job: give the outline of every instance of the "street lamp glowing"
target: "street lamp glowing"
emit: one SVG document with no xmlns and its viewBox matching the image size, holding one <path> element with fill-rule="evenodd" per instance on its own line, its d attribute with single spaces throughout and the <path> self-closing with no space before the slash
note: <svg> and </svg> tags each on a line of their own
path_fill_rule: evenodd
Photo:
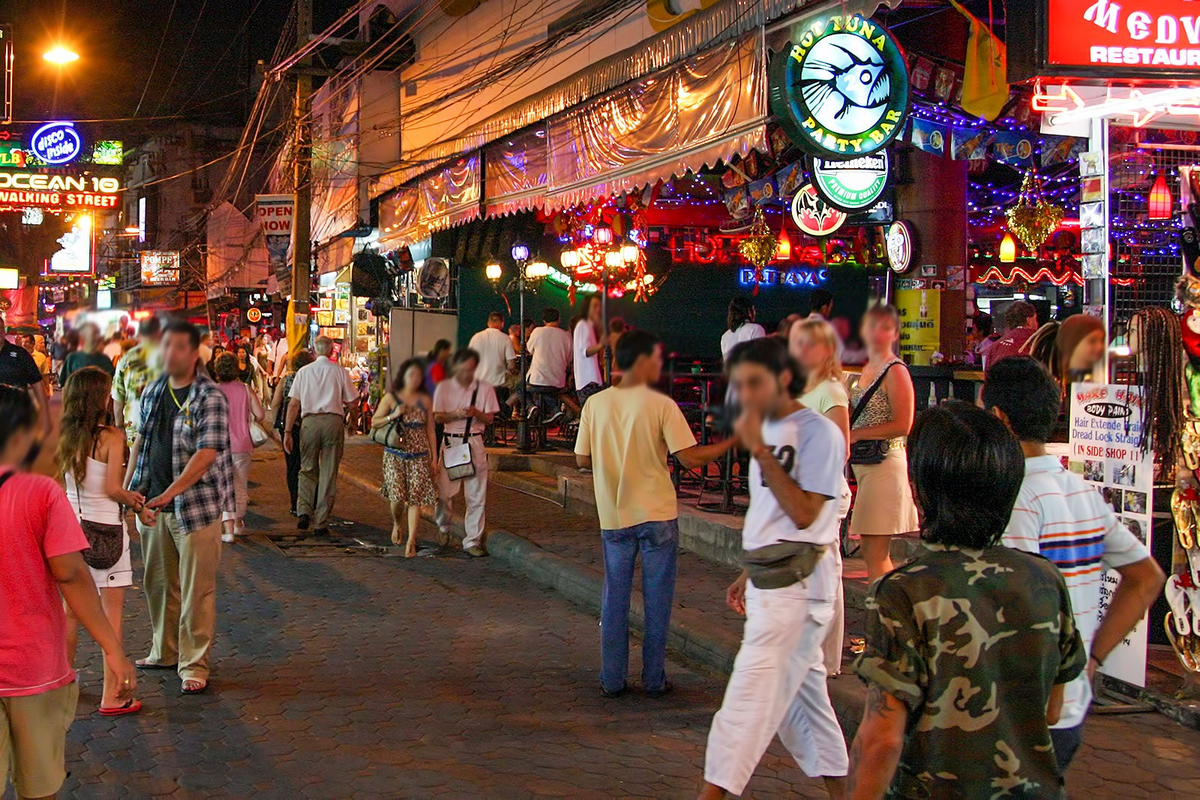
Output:
<svg viewBox="0 0 1200 800">
<path fill-rule="evenodd" d="M 80 58 L 79 54 L 63 46 L 59 45 L 44 53 L 43 56 L 44 60 L 60 66 L 76 61 Z"/>
<path fill-rule="evenodd" d="M 502 270 L 500 264 L 492 262 L 485 266 L 485 274 L 488 280 L 494 283 L 499 281 L 502 275 Z"/>
</svg>

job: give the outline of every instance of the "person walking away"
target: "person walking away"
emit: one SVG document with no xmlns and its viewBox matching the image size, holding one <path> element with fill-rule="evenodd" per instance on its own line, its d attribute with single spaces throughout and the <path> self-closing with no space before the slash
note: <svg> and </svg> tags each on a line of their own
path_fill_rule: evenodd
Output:
<svg viewBox="0 0 1200 800">
<path fill-rule="evenodd" d="M 77 346 L 77 333 L 73 330 L 60 337 L 56 338 L 52 345 L 50 350 L 51 360 L 51 372 L 55 380 L 60 373 L 66 357 L 71 352 L 75 350 Z"/>
<path fill-rule="evenodd" d="M 1022 300 L 1014 302 L 1004 311 L 1005 332 L 983 353 L 983 364 L 985 371 L 1004 358 L 1019 354 L 1026 343 L 1038 328 L 1037 310 L 1031 303 Z"/>
<path fill-rule="evenodd" d="M 565 393 L 573 355 L 573 341 L 571 335 L 561 328 L 561 316 L 558 308 L 548 307 L 543 311 L 543 325 L 534 330 L 526 343 L 530 358 L 528 376 L 528 396 L 523 398 L 528 419 L 534 419 L 541 416 L 549 426 L 561 419 L 561 403 L 568 400 Z"/>
<path fill-rule="evenodd" d="M 329 519 L 335 504 L 338 471 L 344 448 L 346 409 L 356 398 L 348 373 L 343 367 L 330 359 L 334 343 L 327 337 L 321 336 L 314 341 L 315 361 L 298 370 L 289 392 L 289 403 L 284 432 L 284 450 L 288 453 L 298 445 L 301 453 L 297 506 L 299 530 L 307 530 L 311 526 L 317 536 L 329 536 Z M 298 423 L 300 427 L 299 442 L 294 436 L 293 429 Z"/>
<path fill-rule="evenodd" d="M 809 296 L 810 306 L 810 311 L 809 318 L 814 318 L 827 321 L 831 320 L 834 304 L 834 298 L 831 292 L 824 289 L 818 288 L 812 291 Z"/>
<path fill-rule="evenodd" d="M 475 379 L 480 356 L 468 347 L 456 352 L 451 360 L 452 377 L 440 384 L 433 398 L 434 420 L 444 426 L 436 480 L 439 496 L 435 517 L 444 546 L 448 543 L 450 530 L 450 503 L 460 490 L 464 493 L 466 505 L 464 520 L 465 534 L 463 550 L 473 557 L 485 557 L 484 535 L 486 520 L 485 511 L 488 477 L 487 453 L 482 440 L 482 430 L 491 424 L 498 409 L 495 393 L 490 384 Z M 446 447 L 469 445 L 474 474 L 454 481 L 448 475 L 443 461 Z"/>
<path fill-rule="evenodd" d="M 117 364 L 112 384 L 112 393 L 114 424 L 125 431 L 127 442 L 131 447 L 136 438 L 140 416 L 140 400 L 150 382 L 159 376 L 161 369 L 159 350 L 163 325 L 158 317 L 152 315 L 139 323 L 139 341 Z"/>
<path fill-rule="evenodd" d="M 433 418 L 433 400 L 422 391 L 423 367 L 418 359 L 410 359 L 399 366 L 390 392 L 382 398 L 371 422 L 372 429 L 395 425 L 399 439 L 397 448 L 385 448 L 383 456 L 383 480 L 381 492 L 388 501 L 393 520 L 392 543 L 400 545 L 402 520 L 406 520 L 407 538 L 405 545 L 405 558 L 417 555 L 416 539 L 420 510 L 436 505 L 438 496 L 435 484 L 437 466 L 432 460 L 438 450 Z M 508 337 L 494 328 L 506 342 Z"/>
<path fill-rule="evenodd" d="M 739 442 L 751 455 L 750 500 L 741 537 L 747 566 L 727 592 L 727 605 L 746 616 L 743 638 L 722 703 L 709 731 L 701 800 L 741 794 L 776 733 L 806 775 L 823 778 L 832 798 L 843 797 L 848 764 L 845 740 L 829 696 L 822 646 L 832 619 L 840 575 L 833 552 L 838 546 L 838 508 L 846 456 L 845 438 L 836 423 L 794 399 L 805 388 L 785 345 L 775 337 L 738 344 L 727 359 L 731 385 L 742 411 L 735 428 Z"/>
<path fill-rule="evenodd" d="M 254 446 L 250 429 L 252 423 L 260 423 L 265 419 L 266 413 L 256 394 L 238 380 L 238 362 L 234 355 L 226 353 L 215 359 L 213 375 L 218 387 L 225 397 L 229 411 L 229 424 L 230 456 L 233 472 L 234 510 L 224 514 L 222 521 L 223 528 L 222 542 L 233 543 L 237 536 L 244 535 L 244 520 L 248 504 L 248 481 Z"/>
<path fill-rule="evenodd" d="M 78 687 L 67 653 L 67 630 L 64 603 L 99 645 L 117 688 L 114 702 L 119 706 L 134 700 L 136 674 L 103 610 L 93 579 L 80 552 L 90 547 L 62 488 L 50 478 L 20 471 L 39 437 L 38 405 L 25 387 L 0 386 L 0 520 L 0 643 L 0 764 L 4 765 L 0 782 L 0 794 L 10 778 L 18 798 L 48 798 L 56 796 L 65 779 L 66 734 L 75 717 Z"/>
<path fill-rule="evenodd" d="M 10 342 L 6 336 L 0 335 L 0 385 L 15 387 L 27 391 L 32 399 L 36 409 L 40 436 L 31 449 L 31 463 L 35 459 L 43 441 L 51 432 L 51 420 L 47 395 L 43 388 L 42 376 L 32 356 L 23 348 Z M 0 332 L 7 331 L 3 312 L 0 312 Z"/>
<path fill-rule="evenodd" d="M 129 535 L 125 530 L 123 507 L 138 509 L 145 503 L 145 497 L 122 488 L 126 448 L 125 433 L 121 428 L 106 426 L 110 409 L 111 378 L 99 368 L 87 367 L 73 373 L 63 391 L 61 428 L 55 456 L 59 474 L 65 485 L 67 499 L 80 521 L 120 527 L 123 540 L 118 560 L 106 569 L 89 568 L 105 615 L 118 641 L 122 640 L 124 592 L 134 584 Z M 142 706 L 139 700 L 117 701 L 122 687 L 106 659 L 99 714 L 115 716 L 139 712 Z M 78 621 L 68 605 L 67 646 L 69 663 L 74 661 L 78 632 Z"/>
<path fill-rule="evenodd" d="M 101 351 L 114 367 L 124 353 L 123 340 L 123 333 L 119 328 L 108 338 Z"/>
<path fill-rule="evenodd" d="M 606 698 L 626 694 L 629 656 L 628 621 L 635 565 L 641 553 L 645 630 L 642 652 L 642 689 L 650 698 L 664 695 L 673 688 L 666 678 L 665 657 L 675 585 L 679 533 L 677 499 L 667 460 L 673 454 L 686 469 L 696 469 L 724 455 L 733 445 L 733 440 L 699 447 L 682 412 L 670 398 L 652 388 L 662 378 L 663 358 L 660 340 L 648 331 L 634 330 L 621 335 L 615 358 L 624 375 L 619 385 L 594 394 L 583 407 L 575 449 L 578 467 L 592 471 L 602 537 L 605 572 L 602 602 L 600 692 Z"/>
<path fill-rule="evenodd" d="M 204 692 L 208 686 L 210 648 L 215 631 L 217 574 L 221 555 L 222 520 L 225 513 L 234 511 L 233 469 L 230 455 L 229 408 L 224 395 L 212 380 L 198 372 L 200 331 L 185 321 L 171 321 L 163 327 L 162 352 L 164 375 L 150 384 L 142 398 L 140 430 L 131 453 L 127 488 L 149 499 L 138 515 L 145 573 L 144 584 L 152 630 L 150 654 L 136 663 L 141 669 L 175 669 L 180 678 L 184 695 Z"/>
<path fill-rule="evenodd" d="M 1060 391 L 1052 376 L 1032 358 L 1016 355 L 997 363 L 988 372 L 982 392 L 983 406 L 1007 425 L 1018 438 L 1025 457 L 1024 478 L 1002 541 L 1005 546 L 1045 556 L 1059 568 L 1066 582 L 1076 625 L 1089 656 L 1087 670 L 1066 686 L 1061 718 L 1050 729 L 1059 770 L 1065 773 L 1082 740 L 1083 725 L 1092 697 L 1092 676 L 1112 651 L 1144 616 L 1165 585 L 1165 576 L 1147 549 L 1125 526 L 1097 490 L 1063 467 L 1058 457 L 1047 454 L 1045 445 L 1058 422 Z M 1122 577 L 1101 619 L 1100 611 L 1104 574 L 1107 569 L 1115 569 Z"/>
<path fill-rule="evenodd" d="M 314 357 L 306 350 L 302 350 L 293 357 L 287 371 L 276 386 L 271 404 L 272 412 L 274 416 L 274 427 L 281 441 L 285 438 L 289 403 L 289 394 L 297 372 L 314 361 Z M 298 487 L 301 458 L 300 448 L 294 447 L 289 451 L 285 451 L 286 481 L 290 498 L 290 514 L 297 517 Z M 291 430 L 294 442 L 299 440 L 300 430 L 298 422 Z M 303 408 L 299 415 L 303 416 Z"/>
<path fill-rule="evenodd" d="M 838 427 L 848 448 L 849 436 L 849 399 L 844 384 L 844 376 L 837 355 L 839 340 L 833 326 L 820 317 L 810 317 L 797 323 L 792 331 L 790 353 L 797 363 L 804 378 L 803 393 L 797 398 L 801 404 L 825 416 Z M 833 615 L 823 647 L 826 671 L 832 678 L 841 673 L 844 638 L 844 588 L 842 582 L 842 556 L 840 545 L 832 549 L 838 577 L 833 605 Z M 840 537 L 841 526 L 850 509 L 851 493 L 843 469 L 837 507 L 837 523 Z"/>
<path fill-rule="evenodd" d="M 766 333 L 765 328 L 756 322 L 756 310 L 749 298 L 738 296 L 732 299 L 729 305 L 727 315 L 727 331 L 721 336 L 720 346 L 723 359 L 727 359 L 729 354 L 736 345 L 743 342 L 765 337 Z"/>
<path fill-rule="evenodd" d="M 851 537 L 859 538 L 870 581 L 874 581 L 893 568 L 890 551 L 892 537 L 918 529 L 917 516 L 908 481 L 905 439 L 912 425 L 915 399 L 912 381 L 907 368 L 893 351 L 899 336 L 899 314 L 893 306 L 877 305 L 867 310 L 862 326 L 862 335 L 870 356 L 859 377 L 850 383 L 851 419 L 850 423 L 851 463 L 858 489 L 850 524 Z M 870 442 L 871 454 L 864 459 L 856 455 L 854 444 Z"/>
<path fill-rule="evenodd" d="M 429 353 L 426 360 L 424 389 L 427 394 L 433 396 L 437 386 L 449 376 L 449 361 L 452 351 L 452 345 L 450 341 L 445 339 L 439 339 Z"/>
<path fill-rule="evenodd" d="M 601 337 L 600 333 L 603 325 L 602 304 L 600 296 L 592 295 L 586 300 L 585 317 L 576 325 L 573 335 L 573 356 L 575 387 L 578 400 L 581 406 L 593 395 L 603 389 L 604 382 L 600 360 L 610 340 L 608 336 Z"/>
<path fill-rule="evenodd" d="M 478 378 L 492 386 L 495 392 L 502 411 L 507 407 L 505 403 L 509 394 L 508 384 L 509 376 L 517 372 L 517 354 L 509 336 L 503 332 L 505 318 L 500 312 L 492 312 L 489 316 L 486 328 L 472 336 L 468 348 L 480 354 L 480 364 L 477 374 Z M 485 433 L 485 439 L 489 444 L 494 442 L 494 430 L 490 427 Z"/>
<path fill-rule="evenodd" d="M 1024 456 L 1015 438 L 996 417 L 967 403 L 953 402 L 923 411 L 912 431 L 909 473 L 921 515 L 923 554 L 874 583 L 867 598 L 866 643 L 854 667 L 869 688 L 864 716 L 851 749 L 849 792 L 851 798 L 907 797 L 976 798 L 1006 793 L 1039 798 L 1066 798 L 1048 727 L 1059 719 L 1065 686 L 1086 670 L 1087 655 L 1075 623 L 1064 578 L 1050 561 L 999 544 L 1022 483 Z"/>
<path fill-rule="evenodd" d="M 113 361 L 101 351 L 104 343 L 100 336 L 98 328 L 93 323 L 86 323 L 79 328 L 80 344 L 79 349 L 67 355 L 62 370 L 58 376 L 60 387 L 65 386 L 67 378 L 76 370 L 89 366 L 98 367 L 111 376 L 115 373 Z"/>
</svg>

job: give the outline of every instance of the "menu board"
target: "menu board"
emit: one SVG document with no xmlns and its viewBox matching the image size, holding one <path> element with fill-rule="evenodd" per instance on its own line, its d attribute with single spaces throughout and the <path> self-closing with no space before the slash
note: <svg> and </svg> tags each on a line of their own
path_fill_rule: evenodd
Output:
<svg viewBox="0 0 1200 800">
<path fill-rule="evenodd" d="M 1079 475 L 1099 492 L 1133 534 L 1150 547 L 1154 467 L 1152 449 L 1141 450 L 1139 442 L 1144 422 L 1144 404 L 1141 388 L 1123 385 L 1076 383 L 1071 386 L 1070 407 L 1070 449 L 1068 468 Z M 1128 683 L 1144 688 L 1147 651 L 1148 621 L 1144 617 L 1106 659 L 1102 672 Z M 1114 569 L 1104 574 L 1099 614 L 1102 619 L 1121 577 Z"/>
</svg>

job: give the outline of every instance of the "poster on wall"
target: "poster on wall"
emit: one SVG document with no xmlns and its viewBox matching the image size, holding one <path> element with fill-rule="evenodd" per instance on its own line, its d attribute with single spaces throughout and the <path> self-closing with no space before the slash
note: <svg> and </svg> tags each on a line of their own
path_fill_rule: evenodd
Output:
<svg viewBox="0 0 1200 800">
<path fill-rule="evenodd" d="M 1137 445 L 1143 425 L 1144 404 L 1140 386 L 1076 383 L 1071 386 L 1069 455 L 1068 468 L 1079 475 L 1104 497 L 1121 520 L 1138 539 L 1150 547 L 1153 480 L 1153 450 L 1142 451 Z M 1148 622 L 1144 617 L 1106 659 L 1101 671 L 1115 678 L 1140 687 L 1145 687 Z M 1098 615 L 1102 618 L 1121 579 L 1115 569 L 1104 573 Z"/>
<path fill-rule="evenodd" d="M 915 288 L 896 290 L 896 303 L 900 317 L 900 356 L 909 364 L 915 366 L 929 366 L 933 355 L 940 348 L 940 325 L 941 291 L 934 289 Z"/>
</svg>

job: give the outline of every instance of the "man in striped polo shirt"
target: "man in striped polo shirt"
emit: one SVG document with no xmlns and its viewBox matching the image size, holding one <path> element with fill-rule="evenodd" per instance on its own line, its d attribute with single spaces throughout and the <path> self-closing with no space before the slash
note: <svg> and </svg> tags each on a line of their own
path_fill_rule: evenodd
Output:
<svg viewBox="0 0 1200 800">
<path fill-rule="evenodd" d="M 1014 430 L 1026 455 L 1026 474 L 1002 542 L 1009 547 L 1043 555 L 1057 566 L 1066 580 L 1076 624 L 1090 655 L 1087 671 L 1067 685 L 1060 720 L 1050 730 L 1061 772 L 1065 773 L 1081 742 L 1083 724 L 1092 696 L 1092 676 L 1105 659 L 1143 617 L 1164 586 L 1164 574 L 1147 549 L 1119 519 L 1097 489 L 1063 467 L 1058 457 L 1047 454 L 1045 444 L 1056 422 L 1062 400 L 1058 385 L 1041 364 L 1026 356 L 1012 356 L 990 367 L 982 393 L 983 405 Z M 1104 570 L 1116 569 L 1122 578 L 1102 621 L 1098 617 Z"/>
</svg>

